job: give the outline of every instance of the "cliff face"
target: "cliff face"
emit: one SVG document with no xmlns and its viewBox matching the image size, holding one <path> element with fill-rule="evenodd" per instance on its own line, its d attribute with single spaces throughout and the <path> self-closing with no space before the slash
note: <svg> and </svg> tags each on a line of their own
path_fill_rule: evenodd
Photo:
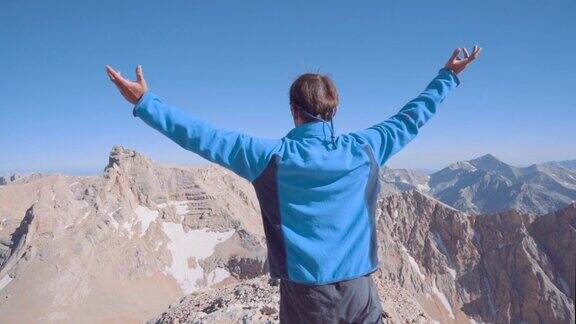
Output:
<svg viewBox="0 0 576 324">
<path fill-rule="evenodd" d="M 400 195 L 384 198 L 380 202 L 382 214 L 379 223 L 384 275 L 414 294 L 427 313 L 442 322 L 463 321 L 467 318 L 488 322 L 574 322 L 574 281 L 576 266 L 574 255 L 576 240 L 576 205 L 572 204 L 557 212 L 536 217 L 532 215 L 511 211 L 493 215 L 473 215 L 460 212 L 417 192 L 407 192 Z"/>
</svg>

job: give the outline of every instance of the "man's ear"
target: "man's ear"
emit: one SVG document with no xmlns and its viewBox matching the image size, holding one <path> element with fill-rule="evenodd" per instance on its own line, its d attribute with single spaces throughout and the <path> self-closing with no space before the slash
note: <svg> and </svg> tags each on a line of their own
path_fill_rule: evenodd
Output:
<svg viewBox="0 0 576 324">
<path fill-rule="evenodd" d="M 293 120 L 297 120 L 298 116 L 298 113 L 296 112 L 295 111 L 293 107 L 294 106 L 290 106 L 290 110 L 293 118 Z"/>
</svg>

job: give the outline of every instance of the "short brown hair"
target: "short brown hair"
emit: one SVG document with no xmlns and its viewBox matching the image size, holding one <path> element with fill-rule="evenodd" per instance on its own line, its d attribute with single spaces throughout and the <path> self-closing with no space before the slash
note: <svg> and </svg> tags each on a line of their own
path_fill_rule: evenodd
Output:
<svg viewBox="0 0 576 324">
<path fill-rule="evenodd" d="M 290 105 L 296 110 L 304 110 L 315 116 L 329 121 L 334 115 L 339 102 L 338 94 L 335 86 L 331 78 L 326 75 L 322 75 L 313 73 L 307 73 L 298 77 L 292 84 L 290 88 Z M 308 122 L 311 118 L 304 114 L 302 118 Z"/>
</svg>

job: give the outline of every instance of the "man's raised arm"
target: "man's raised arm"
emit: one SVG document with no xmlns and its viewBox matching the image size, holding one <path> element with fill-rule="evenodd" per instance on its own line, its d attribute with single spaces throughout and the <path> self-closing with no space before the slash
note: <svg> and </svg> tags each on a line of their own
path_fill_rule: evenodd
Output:
<svg viewBox="0 0 576 324">
<path fill-rule="evenodd" d="M 117 72 L 107 65 L 107 72 L 110 78 L 114 82 L 125 99 L 134 104 L 133 114 L 141 119 L 149 125 L 171 139 L 182 147 L 196 153 L 209 160 L 229 169 L 252 182 L 266 166 L 273 152 L 281 144 L 280 140 L 257 138 L 240 133 L 216 128 L 190 115 L 175 107 L 169 106 L 148 89 L 140 66 L 136 68 L 137 81 L 131 81 L 124 78 Z"/>
<path fill-rule="evenodd" d="M 475 46 L 471 56 L 465 48 L 459 48 L 455 50 L 445 66 L 439 70 L 438 74 L 428 85 L 420 95 L 406 104 L 398 113 L 386 120 L 361 131 L 353 133 L 369 144 L 374 152 L 375 158 L 381 167 L 391 156 L 399 151 L 411 141 L 417 135 L 420 128 L 436 113 L 437 107 L 444 99 L 451 90 L 460 84 L 457 74 L 464 70 L 468 64 L 478 57 L 481 50 L 479 46 Z M 464 58 L 459 57 L 462 51 L 464 54 Z"/>
</svg>

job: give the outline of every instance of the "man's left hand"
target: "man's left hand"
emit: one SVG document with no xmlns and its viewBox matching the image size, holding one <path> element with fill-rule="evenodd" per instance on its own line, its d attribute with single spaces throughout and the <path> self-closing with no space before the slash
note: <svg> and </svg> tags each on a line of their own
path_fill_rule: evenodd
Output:
<svg viewBox="0 0 576 324">
<path fill-rule="evenodd" d="M 451 70 L 456 74 L 460 73 L 471 63 L 476 59 L 477 59 L 481 52 L 482 48 L 476 45 L 475 45 L 473 49 L 472 54 L 469 54 L 466 48 L 459 48 L 455 49 L 452 55 L 446 64 L 445 67 Z M 460 59 L 460 55 L 463 50 L 464 57 Z"/>
</svg>

